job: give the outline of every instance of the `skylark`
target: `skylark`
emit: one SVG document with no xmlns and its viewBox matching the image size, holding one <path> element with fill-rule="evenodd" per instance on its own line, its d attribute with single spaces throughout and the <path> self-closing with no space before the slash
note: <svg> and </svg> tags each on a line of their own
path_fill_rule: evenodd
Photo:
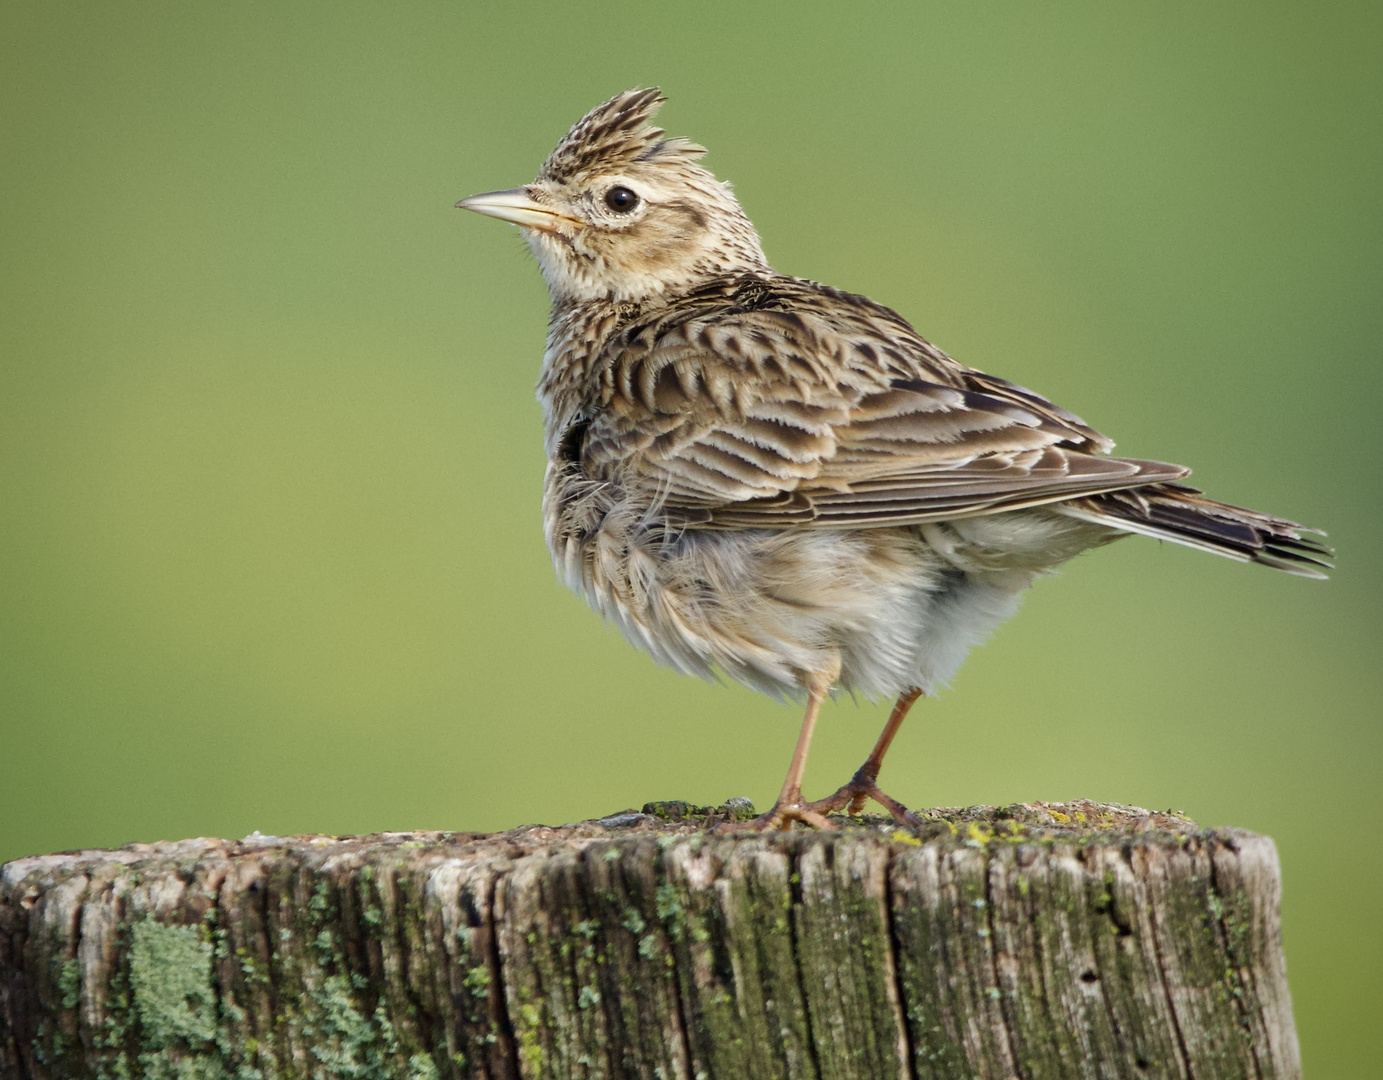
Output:
<svg viewBox="0 0 1383 1080">
<path fill-rule="evenodd" d="M 519 225 L 551 291 L 552 307 L 538 393 L 545 415 L 547 465 L 543 508 L 546 539 L 560 578 L 657 661 L 702 678 L 721 674 L 778 698 L 806 698 L 805 716 L 784 784 L 773 808 L 746 828 L 831 827 L 826 814 L 877 800 L 901 823 L 916 819 L 875 783 L 884 755 L 914 700 L 951 680 L 969 650 L 1009 617 L 1033 580 L 1089 548 L 1136 533 L 1308 577 L 1323 577 L 1331 553 L 1305 528 L 1275 517 L 1215 502 L 1179 482 L 1190 470 L 1178 465 L 1108 456 L 1112 441 L 1032 391 L 960 364 L 921 337 L 901 315 L 866 298 L 774 271 L 731 188 L 697 163 L 705 149 L 650 125 L 664 99 L 657 89 L 633 89 L 593 109 L 563 137 L 531 185 L 468 197 L 457 206 Z M 851 780 L 825 799 L 804 802 L 800 786 L 819 706 L 833 688 L 898 699 L 873 751 Z"/>
</svg>

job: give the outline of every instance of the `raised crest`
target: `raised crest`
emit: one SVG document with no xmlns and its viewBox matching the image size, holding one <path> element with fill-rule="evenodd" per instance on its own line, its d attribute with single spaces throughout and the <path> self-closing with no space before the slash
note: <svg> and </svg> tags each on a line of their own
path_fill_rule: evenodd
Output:
<svg viewBox="0 0 1383 1080">
<path fill-rule="evenodd" d="M 569 130 L 548 158 L 539 174 L 539 180 L 562 182 L 593 168 L 612 172 L 639 163 L 670 159 L 691 161 L 704 155 L 705 148 L 684 138 L 668 138 L 664 130 L 651 125 L 651 121 L 666 99 L 657 87 L 628 89 L 591 110 Z"/>
</svg>

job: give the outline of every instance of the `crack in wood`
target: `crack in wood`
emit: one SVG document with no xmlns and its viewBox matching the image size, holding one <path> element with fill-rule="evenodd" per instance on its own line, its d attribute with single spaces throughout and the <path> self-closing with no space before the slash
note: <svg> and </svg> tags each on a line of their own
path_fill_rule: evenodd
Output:
<svg viewBox="0 0 1383 1080">
<path fill-rule="evenodd" d="M 885 943 L 885 971 L 886 985 L 897 1031 L 897 1047 L 900 1077 L 904 1080 L 917 1080 L 911 1043 L 904 1008 L 904 998 L 898 970 L 899 951 L 893 909 L 892 860 L 891 855 L 882 875 L 882 917 L 886 928 Z"/>
<path fill-rule="evenodd" d="M 808 1002 L 810 993 L 803 968 L 804 929 L 801 924 L 803 905 L 803 891 L 801 881 L 801 866 L 800 851 L 789 854 L 789 894 L 791 898 L 788 923 L 793 942 L 792 955 L 800 995 L 804 1003 Z M 823 1074 L 820 1050 L 813 1027 L 812 1010 L 809 1005 L 803 1011 L 806 1050 L 815 1077 L 819 1078 Z"/>
<path fill-rule="evenodd" d="M 996 864 L 997 860 L 987 858 L 983 868 L 984 894 L 983 912 L 987 934 L 986 940 L 991 975 L 997 995 L 995 999 L 1000 1015 L 1004 1021 L 1002 1025 L 1010 1066 L 1014 1075 L 1021 1080 L 1030 1080 L 1024 1074 L 1016 1040 L 1016 1025 L 1011 1006 L 1006 1008 L 1003 981 L 1000 976 L 999 961 L 1000 946 L 996 931 L 993 878 L 999 869 Z"/>
<path fill-rule="evenodd" d="M 1118 972 L 1106 970 L 1100 955 L 1096 952 L 1095 961 L 1098 970 L 1095 972 L 1105 1013 L 1116 1040 L 1122 1040 L 1124 1034 L 1109 988 L 1109 982 Z M 1111 893 L 1108 907 L 1103 913 L 1114 927 L 1115 938 L 1126 936 L 1128 929 L 1116 916 L 1117 901 Z M 1133 1075 L 1137 1076 L 1147 1068 L 1147 1063 L 1139 1054 L 1136 1046 L 1132 1054 Z M 1084 980 L 1086 975 L 1080 976 Z"/>
<path fill-rule="evenodd" d="M 521 1075 L 513 1026 L 508 1007 L 509 993 L 499 949 L 498 935 L 492 932 L 486 938 L 486 961 L 490 978 L 491 992 L 496 994 L 499 1000 L 506 1002 L 506 1007 L 497 1011 L 497 1039 L 505 1068 L 502 1080 L 517 1080 Z M 495 899 L 497 887 L 502 874 L 498 874 L 488 884 L 484 892 L 485 921 L 492 928 L 495 923 Z"/>
</svg>

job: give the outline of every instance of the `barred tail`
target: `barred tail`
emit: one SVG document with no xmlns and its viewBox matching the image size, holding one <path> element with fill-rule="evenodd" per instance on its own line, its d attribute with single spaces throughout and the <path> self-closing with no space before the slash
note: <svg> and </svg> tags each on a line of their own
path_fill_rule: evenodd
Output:
<svg viewBox="0 0 1383 1080">
<path fill-rule="evenodd" d="M 1160 483 L 1064 502 L 1052 508 L 1064 514 L 1126 532 L 1150 536 L 1242 561 L 1259 563 L 1299 576 L 1324 579 L 1333 567 L 1333 550 L 1316 538 L 1326 534 L 1272 516 L 1206 499 L 1198 490 L 1176 483 Z"/>
</svg>

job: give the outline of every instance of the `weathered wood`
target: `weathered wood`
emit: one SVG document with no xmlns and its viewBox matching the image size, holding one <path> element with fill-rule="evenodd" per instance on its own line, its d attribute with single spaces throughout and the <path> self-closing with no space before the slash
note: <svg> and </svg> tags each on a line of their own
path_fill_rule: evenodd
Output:
<svg viewBox="0 0 1383 1080">
<path fill-rule="evenodd" d="M 713 836 L 707 826 L 742 809 L 662 804 L 564 828 L 529 827 L 494 835 L 432 833 L 183 841 L 15 860 L 0 871 L 0 1076 L 9 1077 L 291 1077 L 678 1078 L 1126 1078 L 1299 1077 L 1299 1065 L 1278 928 L 1279 875 L 1272 841 L 1238 830 L 1202 830 L 1181 816 L 1088 802 L 932 811 L 916 834 L 872 818 L 835 833 Z"/>
</svg>

